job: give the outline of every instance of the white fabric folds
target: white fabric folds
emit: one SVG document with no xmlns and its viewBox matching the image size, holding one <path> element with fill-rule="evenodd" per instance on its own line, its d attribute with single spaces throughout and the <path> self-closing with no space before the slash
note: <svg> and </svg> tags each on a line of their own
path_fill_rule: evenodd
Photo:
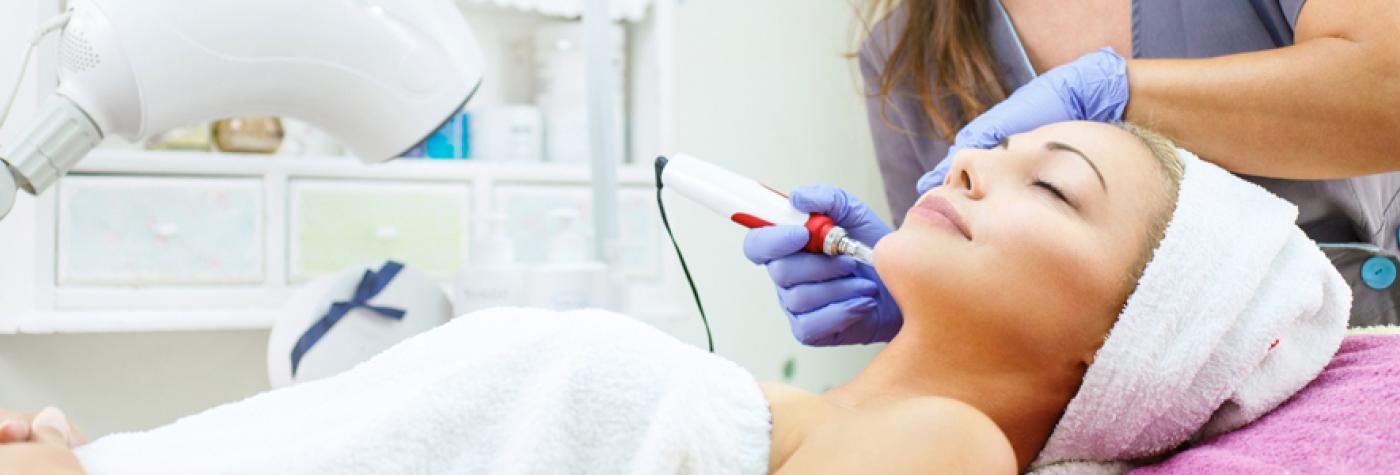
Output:
<svg viewBox="0 0 1400 475">
<path fill-rule="evenodd" d="M 1124 462 L 1165 453 L 1186 441 L 1237 429 L 1275 408 L 1319 374 L 1341 344 L 1352 300 L 1349 286 L 1313 242 L 1295 224 L 1298 209 L 1290 203 L 1185 151 L 1177 150 L 1186 165 L 1175 208 L 1163 238 L 1075 395 L 1031 469 L 1041 473 L 1116 473 L 1132 467 Z"/>
<path fill-rule="evenodd" d="M 347 474 L 430 473 L 721 474 L 766 473 L 770 443 L 770 411 L 752 375 L 735 364 L 681 342 L 652 327 L 620 315 L 599 311 L 556 312 L 524 309 L 493 309 L 465 315 L 439 328 L 411 338 L 343 374 L 262 394 L 198 414 L 150 431 L 104 437 L 76 451 L 88 474 L 177 474 Z"/>
</svg>

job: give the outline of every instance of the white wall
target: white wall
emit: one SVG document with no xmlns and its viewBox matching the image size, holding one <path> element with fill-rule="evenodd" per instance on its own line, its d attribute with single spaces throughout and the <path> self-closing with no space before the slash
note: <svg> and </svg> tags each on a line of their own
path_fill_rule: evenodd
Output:
<svg viewBox="0 0 1400 475">
<path fill-rule="evenodd" d="M 783 189 L 814 181 L 834 182 L 865 198 L 882 214 L 885 210 L 852 64 L 843 55 L 851 48 L 852 8 L 843 0 L 688 0 L 675 5 L 675 149 L 703 157 Z M 33 408 L 47 403 L 64 407 L 92 435 L 151 427 L 209 406 L 242 397 L 265 388 L 265 331 L 224 332 L 0 336 L 0 408 Z M 785 359 L 796 357 L 796 384 L 818 391 L 854 375 L 876 348 L 806 349 L 794 342 L 763 270 L 748 263 L 741 254 L 742 230 L 677 199 L 667 207 L 712 319 L 718 353 L 742 363 L 762 379 L 779 379 Z M 8 85 L 20 53 L 18 47 L 37 21 L 30 0 L 0 0 L 0 87 Z M 34 217 L 26 202 L 0 225 L 0 265 L 30 265 Z M 21 299 L 33 298 L 26 282 L 0 282 L 0 326 Z M 698 322 L 677 321 L 661 325 L 691 343 L 704 342 Z M 36 100 L 28 92 L 8 129 L 26 122 Z"/>
</svg>

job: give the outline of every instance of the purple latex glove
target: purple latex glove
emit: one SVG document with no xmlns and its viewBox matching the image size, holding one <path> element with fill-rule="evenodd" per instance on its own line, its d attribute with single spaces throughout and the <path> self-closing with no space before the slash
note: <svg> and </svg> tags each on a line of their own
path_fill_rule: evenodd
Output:
<svg viewBox="0 0 1400 475">
<path fill-rule="evenodd" d="M 1129 97 L 1129 92 L 1125 60 L 1109 48 L 1103 48 L 1069 63 L 1053 68 L 1022 86 L 1007 98 L 970 122 L 959 131 L 945 157 L 934 169 L 921 177 L 916 186 L 920 195 L 942 184 L 951 164 L 951 157 L 963 148 L 990 149 L 1010 135 L 1029 131 L 1051 123 L 1074 120 L 1085 120 L 1107 122 L 1121 120 Z"/>
<path fill-rule="evenodd" d="M 793 334 L 803 345 L 824 346 L 886 342 L 892 339 L 902 325 L 902 317 L 898 308 L 874 270 L 845 256 L 829 256 L 802 251 L 810 236 L 805 227 L 790 225 L 759 228 L 749 230 L 744 243 L 744 253 L 753 263 L 765 265 L 776 287 L 780 303 L 788 315 Z M 799 187 L 790 194 L 790 201 L 797 210 L 825 214 L 848 232 L 850 237 L 872 246 L 891 231 L 865 204 L 832 185 L 817 184 Z"/>
</svg>

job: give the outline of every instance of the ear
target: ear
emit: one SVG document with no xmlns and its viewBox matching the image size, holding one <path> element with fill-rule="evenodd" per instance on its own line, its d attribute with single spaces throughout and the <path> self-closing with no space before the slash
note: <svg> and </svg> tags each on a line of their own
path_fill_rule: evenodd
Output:
<svg viewBox="0 0 1400 475">
<path fill-rule="evenodd" d="M 1092 365 L 1094 361 L 1094 357 L 1097 351 L 1096 350 L 1083 354 L 1079 361 L 1080 366 L 1085 370 Z"/>
<path fill-rule="evenodd" d="M 1096 353 L 1102 348 L 1108 337 L 1106 333 L 1101 339 L 1086 352 L 1080 356 L 1079 362 L 1085 370 L 1092 365 L 1095 360 Z"/>
</svg>

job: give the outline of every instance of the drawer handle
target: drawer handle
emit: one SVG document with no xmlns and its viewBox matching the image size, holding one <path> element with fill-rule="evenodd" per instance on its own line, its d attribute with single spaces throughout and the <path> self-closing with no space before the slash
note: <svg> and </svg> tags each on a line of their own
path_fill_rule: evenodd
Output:
<svg viewBox="0 0 1400 475">
<path fill-rule="evenodd" d="M 179 226 L 175 223 L 162 223 L 155 227 L 155 235 L 161 239 L 170 239 L 179 233 Z"/>
<path fill-rule="evenodd" d="M 376 230 L 375 235 L 377 238 L 383 241 L 390 241 L 394 240 L 399 236 L 399 232 L 395 226 L 381 226 Z"/>
</svg>

